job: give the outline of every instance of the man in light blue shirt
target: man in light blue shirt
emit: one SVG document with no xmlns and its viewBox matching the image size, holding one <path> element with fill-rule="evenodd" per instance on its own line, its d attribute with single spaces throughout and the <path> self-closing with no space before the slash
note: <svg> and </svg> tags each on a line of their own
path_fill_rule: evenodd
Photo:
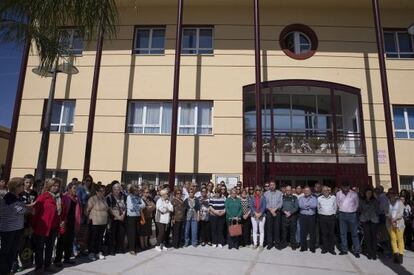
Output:
<svg viewBox="0 0 414 275">
<path fill-rule="evenodd" d="M 267 242 L 267 249 L 270 250 L 274 245 L 277 249 L 281 249 L 280 238 L 281 240 L 281 215 L 280 210 L 283 204 L 283 193 L 276 189 L 276 184 L 274 181 L 270 181 L 269 190 L 264 193 L 264 196 L 266 200 L 266 222 L 265 222 Z"/>
<path fill-rule="evenodd" d="M 307 237 L 309 234 L 310 238 L 309 247 L 311 252 L 315 254 L 315 249 L 316 237 L 315 233 L 316 221 L 317 199 L 316 197 L 312 195 L 310 187 L 306 186 L 303 191 L 304 191 L 304 196 L 299 199 L 299 209 L 300 215 L 299 219 L 300 223 L 300 231 L 301 235 L 300 238 L 301 252 L 308 250 L 307 241 Z"/>
</svg>

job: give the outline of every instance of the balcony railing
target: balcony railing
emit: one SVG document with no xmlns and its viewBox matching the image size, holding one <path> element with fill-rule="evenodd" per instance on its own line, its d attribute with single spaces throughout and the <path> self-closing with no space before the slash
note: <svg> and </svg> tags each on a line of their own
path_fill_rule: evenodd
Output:
<svg viewBox="0 0 414 275">
<path fill-rule="evenodd" d="M 274 140 L 270 134 L 271 133 L 263 133 L 263 155 L 316 155 L 335 156 L 335 146 L 333 132 L 323 132 L 307 131 L 305 132 L 280 132 L 274 133 Z M 343 134 L 338 132 L 337 139 L 338 156 L 359 156 L 363 155 L 362 143 L 360 134 L 351 133 Z M 252 160 L 251 156 L 256 154 L 256 137 L 254 132 L 248 132 L 245 136 L 245 156 L 250 155 L 249 160 Z"/>
</svg>

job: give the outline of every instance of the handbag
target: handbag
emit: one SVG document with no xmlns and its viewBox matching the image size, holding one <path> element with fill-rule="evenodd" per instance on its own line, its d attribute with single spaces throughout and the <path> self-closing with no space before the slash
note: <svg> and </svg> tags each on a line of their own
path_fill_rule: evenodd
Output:
<svg viewBox="0 0 414 275">
<path fill-rule="evenodd" d="M 242 235 L 242 227 L 240 223 L 239 224 L 238 219 L 233 219 L 231 223 L 228 228 L 228 230 L 230 237 L 237 237 Z"/>
</svg>

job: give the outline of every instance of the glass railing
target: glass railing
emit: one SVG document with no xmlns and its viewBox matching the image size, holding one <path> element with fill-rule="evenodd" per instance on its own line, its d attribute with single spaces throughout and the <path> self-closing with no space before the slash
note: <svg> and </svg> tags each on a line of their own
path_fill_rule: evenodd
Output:
<svg viewBox="0 0 414 275">
<path fill-rule="evenodd" d="M 262 146 L 263 150 L 263 154 L 281 154 L 324 155 L 335 154 L 334 137 L 332 132 L 321 132 L 310 131 L 306 132 L 278 132 L 274 134 L 274 139 L 273 143 L 270 133 L 263 133 L 262 138 L 263 142 Z M 362 143 L 360 134 L 342 134 L 338 133 L 337 139 L 338 155 L 362 155 L 363 153 Z M 245 154 L 255 155 L 257 151 L 257 147 L 256 136 L 254 132 L 249 132 L 245 135 L 244 144 Z"/>
</svg>

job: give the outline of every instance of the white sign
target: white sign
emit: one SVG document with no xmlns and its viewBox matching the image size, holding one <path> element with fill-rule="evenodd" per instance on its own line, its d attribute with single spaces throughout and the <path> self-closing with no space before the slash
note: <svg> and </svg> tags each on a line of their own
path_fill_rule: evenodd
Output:
<svg viewBox="0 0 414 275">
<path fill-rule="evenodd" d="M 387 158 L 385 150 L 378 150 L 377 152 L 377 156 L 378 162 L 379 164 L 383 164 L 387 163 Z"/>
</svg>

